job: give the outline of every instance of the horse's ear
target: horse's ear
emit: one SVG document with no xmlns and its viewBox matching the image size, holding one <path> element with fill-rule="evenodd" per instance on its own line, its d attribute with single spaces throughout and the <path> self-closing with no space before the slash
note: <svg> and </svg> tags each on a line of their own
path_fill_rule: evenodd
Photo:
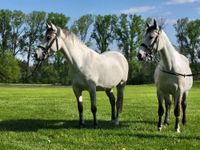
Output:
<svg viewBox="0 0 200 150">
<path fill-rule="evenodd" d="M 47 22 L 46 24 L 46 29 L 52 28 L 51 27 Z"/>
<path fill-rule="evenodd" d="M 154 20 L 153 26 L 157 29 L 159 29 L 159 28 L 155 19 Z"/>
<path fill-rule="evenodd" d="M 157 23 L 155 19 L 154 20 L 154 24 L 153 22 L 154 27 L 157 27 Z"/>
<path fill-rule="evenodd" d="M 56 33 L 57 31 L 57 30 L 56 26 L 52 23 L 51 22 L 51 27 Z"/>
<path fill-rule="evenodd" d="M 146 25 L 148 29 L 150 26 L 148 22 L 146 22 Z"/>
</svg>

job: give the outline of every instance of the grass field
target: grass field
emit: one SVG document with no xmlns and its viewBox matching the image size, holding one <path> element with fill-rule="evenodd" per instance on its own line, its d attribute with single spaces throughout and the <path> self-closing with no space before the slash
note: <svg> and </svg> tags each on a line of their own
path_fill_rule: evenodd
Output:
<svg viewBox="0 0 200 150">
<path fill-rule="evenodd" d="M 154 85 L 127 86 L 125 90 L 125 97 L 123 111 L 120 120 L 120 126 L 118 127 L 109 122 L 110 118 L 110 104 L 104 92 L 97 92 L 97 117 L 99 121 L 99 129 L 93 129 L 92 114 L 90 111 L 90 105 L 89 96 L 86 91 L 83 96 L 84 108 L 85 127 L 82 129 L 78 129 L 78 112 L 75 98 L 72 91 L 71 87 L 49 87 L 44 86 L 32 88 L 31 86 L 26 87 L 22 85 L 16 86 L 4 86 L 0 87 L 0 149 L 5 150 L 45 150 L 50 149 L 54 150 L 73 149 L 73 150 L 82 149 L 122 150 L 123 146 L 127 150 L 135 150 L 139 149 L 152 150 L 158 149 L 163 150 L 179 149 L 183 150 L 185 149 L 189 150 L 200 149 L 200 84 L 196 83 L 189 94 L 187 112 L 187 124 L 184 128 L 181 124 L 181 133 L 174 133 L 174 121 L 173 108 L 171 111 L 170 125 L 161 132 L 157 132 L 157 103 Z"/>
</svg>

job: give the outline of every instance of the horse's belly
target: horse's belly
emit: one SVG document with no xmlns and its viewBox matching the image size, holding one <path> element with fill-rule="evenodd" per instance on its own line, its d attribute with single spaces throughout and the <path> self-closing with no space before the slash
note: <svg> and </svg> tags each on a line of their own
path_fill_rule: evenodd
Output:
<svg viewBox="0 0 200 150">
<path fill-rule="evenodd" d="M 171 75 L 170 79 L 168 76 L 169 75 L 163 75 L 161 76 L 160 76 L 156 82 L 157 89 L 161 91 L 162 91 L 162 93 L 168 94 L 172 94 L 172 95 L 176 93 L 178 90 L 182 90 L 180 91 L 185 92 L 191 89 L 193 81 L 192 83 L 192 77 L 180 77 Z"/>
</svg>

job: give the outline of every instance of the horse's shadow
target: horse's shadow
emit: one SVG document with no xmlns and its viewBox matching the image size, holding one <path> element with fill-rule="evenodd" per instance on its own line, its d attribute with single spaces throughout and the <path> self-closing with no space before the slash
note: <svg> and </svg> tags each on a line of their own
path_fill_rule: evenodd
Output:
<svg viewBox="0 0 200 150">
<path fill-rule="evenodd" d="M 41 129 L 79 129 L 78 122 L 80 121 L 76 120 L 53 120 L 35 119 L 18 119 L 16 120 L 4 120 L 0 121 L 0 132 L 5 131 L 25 132 L 30 132 L 28 131 L 35 132 Z M 117 126 L 109 121 L 102 120 L 98 120 L 99 124 L 98 129 L 115 129 L 129 126 L 129 123 L 121 121 L 120 125 L 118 126 Z M 83 129 L 92 129 L 93 127 L 93 120 L 85 120 L 85 125 L 84 123 Z"/>
</svg>

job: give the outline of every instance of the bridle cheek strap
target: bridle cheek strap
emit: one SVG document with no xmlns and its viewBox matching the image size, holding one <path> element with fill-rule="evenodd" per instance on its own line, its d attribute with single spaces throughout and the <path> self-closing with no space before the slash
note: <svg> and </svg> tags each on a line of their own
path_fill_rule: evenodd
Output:
<svg viewBox="0 0 200 150">
<path fill-rule="evenodd" d="M 148 50 L 148 55 L 151 55 L 155 44 L 157 44 L 156 50 L 158 50 L 158 48 L 159 42 L 158 44 L 159 38 L 159 31 L 158 34 L 155 38 L 153 42 L 150 46 L 148 46 L 144 43 L 141 44 L 141 46 Z"/>
<path fill-rule="evenodd" d="M 57 51 L 59 49 L 58 44 L 58 40 L 57 35 L 55 32 L 56 35 L 54 39 L 50 42 L 50 44 L 45 47 L 40 45 L 39 44 L 38 48 L 41 48 L 45 54 L 48 54 L 48 51 L 52 46 L 55 40 L 56 42 Z"/>
</svg>

